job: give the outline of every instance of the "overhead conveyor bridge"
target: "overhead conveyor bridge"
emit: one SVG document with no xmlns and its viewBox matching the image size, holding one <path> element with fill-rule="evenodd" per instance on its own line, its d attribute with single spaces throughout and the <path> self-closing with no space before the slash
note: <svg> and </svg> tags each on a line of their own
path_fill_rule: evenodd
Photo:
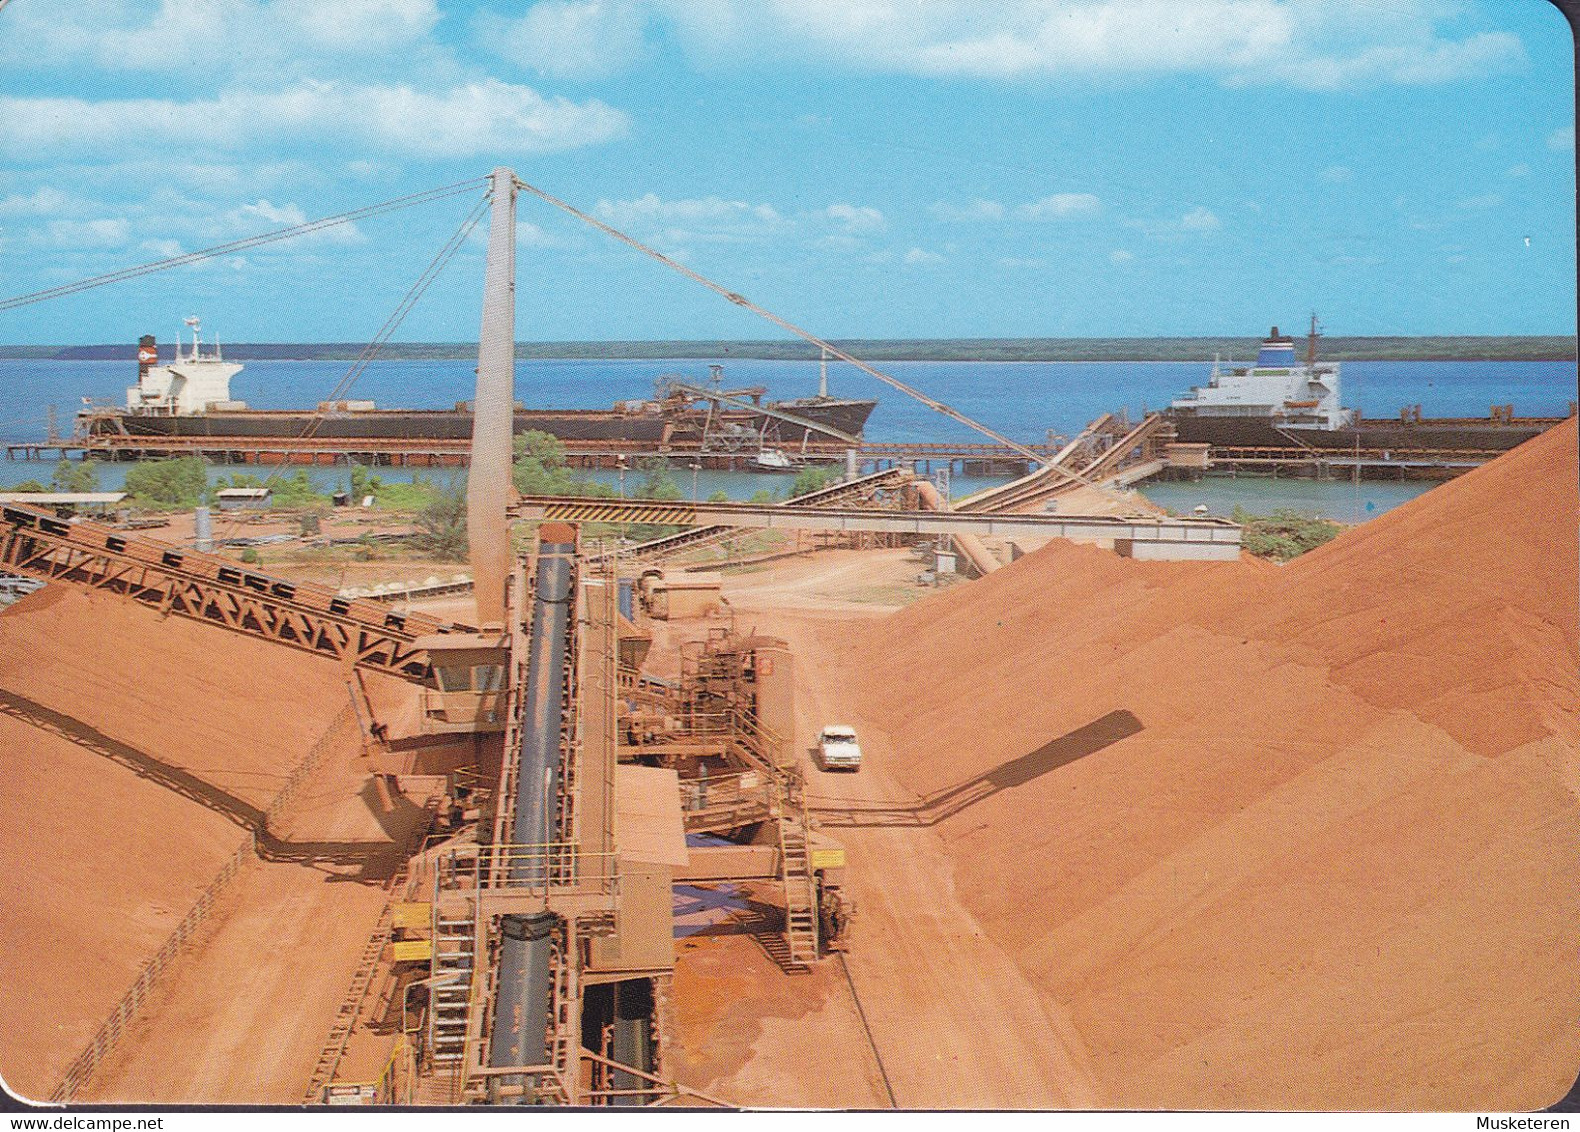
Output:
<svg viewBox="0 0 1580 1132">
<path fill-rule="evenodd" d="M 872 531 L 927 536 L 963 534 L 997 538 L 1034 537 L 1091 541 L 1111 540 L 1120 551 L 1151 558 L 1237 558 L 1241 540 L 1241 527 L 1220 518 L 1132 518 L 1101 516 L 993 514 L 816 507 L 788 507 L 734 503 L 667 502 L 532 496 L 520 498 L 511 510 L 516 518 L 535 521 L 626 523 L 827 531 Z"/>
<path fill-rule="evenodd" d="M 424 685 L 431 675 L 427 651 L 416 644 L 419 638 L 468 629 L 426 615 L 395 611 L 373 600 L 347 598 L 326 587 L 288 581 L 259 573 L 228 559 L 125 534 L 108 525 L 85 521 L 66 521 L 30 507 L 11 504 L 0 507 L 0 571 L 116 593 L 158 609 L 338 659 L 344 663 L 383 672 Z"/>
<path fill-rule="evenodd" d="M 914 481 L 914 473 L 905 469 L 888 469 L 850 480 L 842 481 L 787 500 L 777 506 L 796 508 L 853 504 L 871 504 L 881 493 L 895 491 Z M 692 550 L 729 537 L 739 529 L 729 524 L 694 528 L 647 541 L 621 552 L 622 556 L 641 561 L 658 561 L 684 550 Z"/>
</svg>

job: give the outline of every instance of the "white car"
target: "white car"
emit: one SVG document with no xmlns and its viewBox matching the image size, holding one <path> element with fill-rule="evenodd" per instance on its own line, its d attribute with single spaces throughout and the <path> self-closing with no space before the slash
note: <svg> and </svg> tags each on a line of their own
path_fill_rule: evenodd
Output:
<svg viewBox="0 0 1580 1132">
<path fill-rule="evenodd" d="M 819 752 L 821 764 L 825 770 L 842 769 L 859 770 L 862 756 L 854 728 L 847 725 L 828 725 L 822 731 L 819 738 Z"/>
</svg>

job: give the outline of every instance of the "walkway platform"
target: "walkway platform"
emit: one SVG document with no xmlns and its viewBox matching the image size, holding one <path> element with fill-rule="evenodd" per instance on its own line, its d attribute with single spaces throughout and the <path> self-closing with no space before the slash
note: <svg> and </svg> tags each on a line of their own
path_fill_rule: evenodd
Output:
<svg viewBox="0 0 1580 1132">
<path fill-rule="evenodd" d="M 1108 541 L 1122 554 L 1148 559 L 1233 559 L 1239 555 L 1242 528 L 1230 521 L 1213 517 L 1118 518 L 1109 516 L 968 514 L 950 512 L 766 506 L 734 503 L 670 502 L 535 496 L 521 498 L 511 510 L 516 519 L 581 523 L 623 523 L 686 526 L 707 525 L 765 529 L 832 531 L 872 531 L 925 536 L 966 534 L 992 538 L 1041 537 L 1091 542 Z"/>
</svg>

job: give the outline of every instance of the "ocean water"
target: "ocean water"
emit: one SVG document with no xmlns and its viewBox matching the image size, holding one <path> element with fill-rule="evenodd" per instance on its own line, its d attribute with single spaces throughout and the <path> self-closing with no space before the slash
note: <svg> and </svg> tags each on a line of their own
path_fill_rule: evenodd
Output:
<svg viewBox="0 0 1580 1132">
<path fill-rule="evenodd" d="M 1072 435 L 1099 413 L 1124 409 L 1136 418 L 1208 379 L 1212 363 L 1110 362 L 1060 363 L 892 362 L 877 367 L 1007 436 L 1025 443 Z M 1425 415 L 1485 417 L 1493 404 L 1511 404 L 1521 416 L 1563 416 L 1576 396 L 1576 368 L 1573 362 L 1349 362 L 1343 366 L 1344 402 L 1372 418 L 1396 417 L 1401 406 L 1420 404 Z M 1203 503 L 1214 513 L 1227 514 L 1237 502 L 1260 514 L 1281 506 L 1351 521 L 1363 521 L 1421 493 L 1429 483 L 1349 482 L 1211 478 L 1198 484 L 1154 484 L 1146 491 L 1162 505 L 1185 512 Z M 43 438 L 48 407 L 53 405 L 63 433 L 85 399 L 124 405 L 125 386 L 136 378 L 133 363 L 113 361 L 0 361 L 0 438 L 12 443 Z M 517 363 L 516 399 L 536 408 L 596 408 L 650 396 L 656 378 L 673 373 L 700 385 L 708 378 L 708 360 L 521 361 Z M 348 396 L 375 400 L 381 407 L 444 408 L 472 397 L 473 363 L 460 361 L 380 361 L 370 364 Z M 866 433 L 872 440 L 920 442 L 977 439 L 977 434 L 845 364 L 832 364 L 828 372 L 833 395 L 878 399 Z M 326 398 L 351 367 L 347 362 L 252 361 L 232 382 L 232 395 L 256 408 L 307 408 Z M 772 399 L 805 396 L 817 392 L 818 363 L 722 358 L 728 386 L 765 385 Z M 734 498 L 787 487 L 788 477 L 702 471 L 695 486 L 701 498 L 721 489 Z M 0 461 L 0 487 L 31 478 L 47 480 L 50 467 L 36 462 Z M 345 484 L 345 469 L 314 469 L 309 475 L 324 488 Z M 1000 480 L 956 477 L 951 490 L 956 497 Z M 125 467 L 103 466 L 100 485 L 109 490 L 120 486 Z M 691 495 L 692 474 L 677 466 L 676 478 Z M 408 478 L 398 469 L 382 469 L 387 478 Z"/>
</svg>

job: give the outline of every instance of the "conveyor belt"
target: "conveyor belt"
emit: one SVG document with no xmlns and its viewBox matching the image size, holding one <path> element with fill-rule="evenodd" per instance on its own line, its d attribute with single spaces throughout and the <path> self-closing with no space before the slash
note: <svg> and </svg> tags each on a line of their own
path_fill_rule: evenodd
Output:
<svg viewBox="0 0 1580 1132">
<path fill-rule="evenodd" d="M 326 587 L 288 581 L 252 571 L 232 560 L 131 536 L 106 525 L 85 521 L 66 522 L 46 512 L 14 504 L 0 507 L 0 570 L 53 582 L 63 582 L 116 593 L 161 610 L 388 673 L 418 683 L 427 683 L 430 675 L 427 653 L 413 645 L 419 637 L 467 628 L 421 614 L 396 612 L 372 600 L 344 598 Z"/>
<path fill-rule="evenodd" d="M 785 507 L 829 506 L 846 503 L 860 503 L 869 500 L 875 492 L 887 488 L 897 487 L 913 479 L 913 472 L 901 469 L 888 469 L 851 480 L 834 484 L 792 498 L 779 505 Z M 737 528 L 727 526 L 711 526 L 690 529 L 639 544 L 622 554 L 639 561 L 655 561 L 686 549 L 692 549 L 731 536 Z"/>
<path fill-rule="evenodd" d="M 1165 544 L 1216 544 L 1239 547 L 1240 527 L 1226 520 L 1211 518 L 1152 517 L 1130 518 L 1108 516 L 964 514 L 944 511 L 899 511 L 854 508 L 798 507 L 728 503 L 658 502 L 647 500 L 588 499 L 576 497 L 521 497 L 511 510 L 518 518 L 536 521 L 667 524 L 672 525 L 723 525 L 739 527 L 820 530 L 878 531 L 917 535 L 964 534 L 993 537 L 1020 535 L 1057 538 L 1106 539 Z"/>
</svg>

